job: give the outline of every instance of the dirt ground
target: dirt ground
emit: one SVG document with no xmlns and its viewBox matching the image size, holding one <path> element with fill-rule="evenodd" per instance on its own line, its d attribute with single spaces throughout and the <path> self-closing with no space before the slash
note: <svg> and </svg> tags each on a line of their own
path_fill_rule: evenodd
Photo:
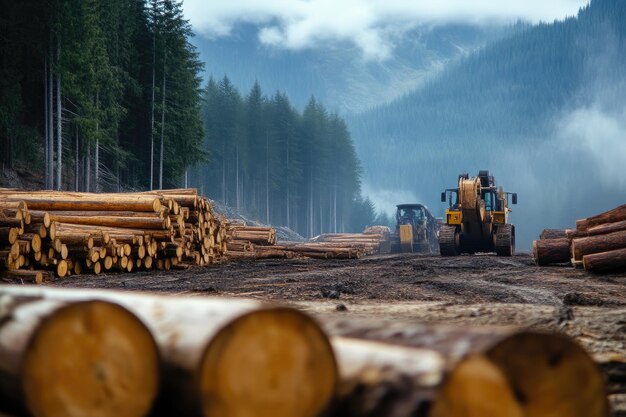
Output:
<svg viewBox="0 0 626 417">
<path fill-rule="evenodd" d="M 528 254 L 505 258 L 488 255 L 463 256 L 454 258 L 408 254 L 371 256 L 356 260 L 271 260 L 234 263 L 205 268 L 160 272 L 147 272 L 70 277 L 47 285 L 71 287 L 124 289 L 182 294 L 245 297 L 289 303 L 314 314 L 377 319 L 464 325 L 510 325 L 563 332 L 575 338 L 600 362 L 612 362 L 610 385 L 621 392 L 626 385 L 626 273 L 598 276 L 567 266 L 538 268 Z M 626 416 L 626 393 L 611 395 L 616 416 Z"/>
</svg>

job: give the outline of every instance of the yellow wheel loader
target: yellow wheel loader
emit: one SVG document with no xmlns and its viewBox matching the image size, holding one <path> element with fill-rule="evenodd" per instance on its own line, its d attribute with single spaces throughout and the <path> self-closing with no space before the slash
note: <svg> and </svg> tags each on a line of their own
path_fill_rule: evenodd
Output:
<svg viewBox="0 0 626 417">
<path fill-rule="evenodd" d="M 448 202 L 445 217 L 445 224 L 440 228 L 439 235 L 440 252 L 442 256 L 456 256 L 463 253 L 494 252 L 500 256 L 513 256 L 515 248 L 515 227 L 508 223 L 509 205 L 509 196 L 513 204 L 517 204 L 517 194 L 504 192 L 502 187 L 497 188 L 493 177 L 486 171 L 480 170 L 477 177 L 471 177 L 467 174 L 458 175 L 458 188 L 448 189 L 441 193 L 441 202 Z"/>
</svg>

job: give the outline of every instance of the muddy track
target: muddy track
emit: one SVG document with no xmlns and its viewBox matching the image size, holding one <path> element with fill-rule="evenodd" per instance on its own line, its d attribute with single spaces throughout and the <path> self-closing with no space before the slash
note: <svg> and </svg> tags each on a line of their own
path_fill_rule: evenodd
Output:
<svg viewBox="0 0 626 417">
<path fill-rule="evenodd" d="M 356 260 L 287 260 L 253 261 L 179 271 L 120 274 L 83 275 L 60 280 L 47 285 L 93 288 L 110 288 L 187 294 L 246 297 L 292 303 L 317 314 L 336 314 L 340 312 L 379 319 L 400 319 L 475 325 L 512 325 L 549 330 L 564 331 L 577 338 L 594 354 L 617 354 L 626 358 L 626 274 L 597 276 L 567 266 L 542 268 L 536 267 L 529 255 L 520 255 L 510 258 L 477 255 L 450 258 L 416 255 L 379 255 Z"/>
<path fill-rule="evenodd" d="M 539 304 L 543 305 L 626 306 L 626 274 L 596 276 L 568 267 L 537 268 L 528 255 L 520 255 L 510 258 L 491 256 L 464 256 L 452 258 L 414 255 L 379 255 L 356 260 L 276 260 L 235 263 L 206 268 L 193 268 L 185 271 L 145 272 L 130 274 L 107 274 L 72 277 L 58 281 L 52 285 L 97 288 L 122 288 L 147 291 L 211 293 L 229 295 L 255 295 L 266 299 L 300 301 L 308 300 L 339 299 L 347 301 L 371 300 L 386 301 L 440 301 L 458 304 L 501 303 Z"/>
</svg>

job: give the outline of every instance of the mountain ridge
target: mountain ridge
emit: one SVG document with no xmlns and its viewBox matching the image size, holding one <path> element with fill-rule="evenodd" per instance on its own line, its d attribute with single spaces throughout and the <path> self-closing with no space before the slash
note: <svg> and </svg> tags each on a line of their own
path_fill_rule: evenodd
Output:
<svg viewBox="0 0 626 417">
<path fill-rule="evenodd" d="M 286 50 L 260 44 L 257 35 L 258 27 L 250 24 L 241 24 L 234 29 L 230 37 L 212 39 L 196 36 L 192 40 L 205 64 L 206 77 L 221 78 L 225 73 L 240 90 L 248 92 L 256 80 L 268 90 L 285 92 L 296 107 L 302 110 L 312 95 L 332 109 L 343 114 L 360 112 L 370 107 L 389 101 L 417 87 L 450 62 L 510 32 L 512 28 L 495 25 L 479 26 L 466 25 L 422 26 L 411 31 L 397 41 L 391 58 L 384 61 L 366 60 L 356 46 L 344 42 L 322 47 L 305 49 L 300 51 Z"/>
</svg>

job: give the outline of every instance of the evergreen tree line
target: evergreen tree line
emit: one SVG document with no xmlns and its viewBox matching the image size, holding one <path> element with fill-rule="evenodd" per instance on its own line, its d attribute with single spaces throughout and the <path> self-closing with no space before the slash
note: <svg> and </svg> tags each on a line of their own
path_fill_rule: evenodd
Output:
<svg viewBox="0 0 626 417">
<path fill-rule="evenodd" d="M 321 233 L 359 230 L 374 221 L 374 209 L 370 201 L 360 199 L 360 183 L 361 167 L 346 123 L 336 114 L 328 112 L 321 103 L 311 98 L 302 113 L 298 112 L 284 93 L 277 92 L 271 97 L 264 95 L 259 84 L 255 83 L 247 95 L 243 96 L 226 76 L 218 82 L 210 77 L 204 93 L 205 149 L 210 150 L 210 163 L 199 164 L 194 172 L 194 184 L 204 194 L 268 224 L 287 226 L 305 236 L 313 236 Z"/>
<path fill-rule="evenodd" d="M 183 185 L 186 169 L 204 158 L 202 149 L 201 88 L 199 73 L 202 69 L 195 50 L 187 39 L 192 35 L 189 23 L 183 18 L 181 2 L 174 0 L 24 0 L 20 1 L 0 0 L 0 87 L 0 156 L 3 167 L 13 167 L 15 163 L 27 163 L 30 169 L 44 173 L 46 188 L 94 191 L 153 188 Z"/>
</svg>

